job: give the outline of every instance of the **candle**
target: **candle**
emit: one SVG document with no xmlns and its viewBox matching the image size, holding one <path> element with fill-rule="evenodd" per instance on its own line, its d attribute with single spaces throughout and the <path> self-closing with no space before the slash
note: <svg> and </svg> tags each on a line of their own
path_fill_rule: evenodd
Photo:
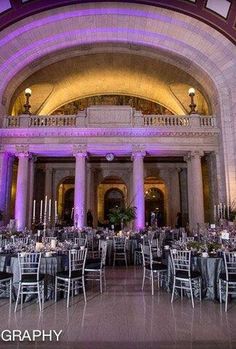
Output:
<svg viewBox="0 0 236 349">
<path fill-rule="evenodd" d="M 41 200 L 40 203 L 40 223 L 42 223 L 42 219 L 43 209 L 43 200 Z"/>
<path fill-rule="evenodd" d="M 57 200 L 55 200 L 55 219 L 57 216 Z"/>
<path fill-rule="evenodd" d="M 74 208 L 72 208 L 71 213 L 71 219 L 73 219 L 74 212 Z"/>
<path fill-rule="evenodd" d="M 223 208 L 223 217 L 225 220 L 226 216 L 226 205 L 224 203 Z"/>
<path fill-rule="evenodd" d="M 51 242 L 51 249 L 56 249 L 56 239 L 52 239 Z"/>
<path fill-rule="evenodd" d="M 39 242 L 36 242 L 36 252 L 40 252 L 43 248 L 43 243 Z"/>
<path fill-rule="evenodd" d="M 33 222 L 35 222 L 36 206 L 36 200 L 33 200 Z"/>
<path fill-rule="evenodd" d="M 216 205 L 214 205 L 214 221 L 216 221 L 216 214 L 217 216 L 216 209 Z"/>
<path fill-rule="evenodd" d="M 227 219 L 230 220 L 230 204 L 228 204 L 227 207 Z"/>
<path fill-rule="evenodd" d="M 44 213 L 46 216 L 47 212 L 47 196 L 45 196 L 45 200 Z"/>
<path fill-rule="evenodd" d="M 49 199 L 48 209 L 49 223 L 51 220 L 51 199 Z"/>
</svg>

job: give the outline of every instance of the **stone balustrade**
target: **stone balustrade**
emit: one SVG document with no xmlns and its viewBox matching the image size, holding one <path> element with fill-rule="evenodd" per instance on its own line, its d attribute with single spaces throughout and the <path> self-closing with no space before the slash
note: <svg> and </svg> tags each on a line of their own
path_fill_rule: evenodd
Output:
<svg viewBox="0 0 236 349">
<path fill-rule="evenodd" d="M 46 116 L 30 115 L 8 116 L 4 117 L 3 124 L 3 128 L 53 128 L 74 128 L 81 127 L 86 128 L 93 127 L 97 128 L 118 127 L 143 127 L 174 128 L 216 128 L 216 118 L 212 116 L 201 116 L 196 114 L 180 116 L 178 115 L 144 115 L 140 112 L 128 106 L 96 106 L 90 107 L 76 115 L 50 115 Z"/>
</svg>

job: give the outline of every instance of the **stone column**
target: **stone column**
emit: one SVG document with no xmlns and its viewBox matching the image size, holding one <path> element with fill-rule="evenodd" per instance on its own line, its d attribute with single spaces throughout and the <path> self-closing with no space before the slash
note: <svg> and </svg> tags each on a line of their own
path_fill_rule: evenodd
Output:
<svg viewBox="0 0 236 349">
<path fill-rule="evenodd" d="M 185 157 L 185 161 L 187 162 L 187 183 L 188 201 L 188 218 L 189 226 L 192 227 L 193 219 L 193 198 L 192 181 L 192 173 L 191 160 L 191 156 L 189 155 Z"/>
<path fill-rule="evenodd" d="M 29 161 L 29 191 L 28 210 L 29 213 L 28 218 L 28 226 L 30 229 L 32 222 L 33 211 L 34 189 L 34 185 L 35 167 L 35 162 L 37 158 L 34 156 L 32 156 Z"/>
<path fill-rule="evenodd" d="M 17 231 L 20 231 L 25 229 L 26 225 L 26 215 L 27 203 L 28 181 L 28 177 L 29 157 L 29 153 L 26 151 L 21 151 L 16 154 L 19 160 L 18 164 L 17 179 L 16 193 L 15 212 L 16 225 Z"/>
<path fill-rule="evenodd" d="M 5 224 L 6 224 L 9 222 L 11 213 L 10 211 L 11 207 L 11 196 L 12 184 L 13 170 L 13 166 L 15 157 L 11 154 L 10 153 L 8 157 L 7 172 L 6 191 L 6 207 Z"/>
<path fill-rule="evenodd" d="M 1 151 L 0 152 L 0 212 L 1 210 L 0 224 L 3 224 L 4 215 L 6 214 L 6 206 L 7 186 L 7 175 L 8 161 L 8 157 L 9 157 L 8 153 L 3 150 Z"/>
<path fill-rule="evenodd" d="M 132 153 L 133 159 L 133 204 L 136 208 L 136 218 L 134 224 L 135 229 L 143 229 L 145 226 L 145 211 L 144 190 L 144 170 L 143 159 L 145 155 L 145 151 L 136 151 Z"/>
<path fill-rule="evenodd" d="M 170 209 L 170 220 L 171 226 L 175 226 L 177 213 L 181 211 L 180 208 L 180 193 L 179 178 L 178 169 L 171 169 L 169 170 L 170 176 L 170 191 L 169 195 Z"/>
<path fill-rule="evenodd" d="M 201 156 L 204 154 L 200 152 L 191 152 L 188 157 L 188 197 L 189 207 L 190 227 L 195 228 L 198 223 L 204 223 L 204 212 L 203 189 L 202 171 L 201 164 Z"/>
<path fill-rule="evenodd" d="M 45 175 L 45 196 L 47 196 L 48 200 L 51 199 L 52 199 L 52 193 L 53 185 L 52 178 L 53 168 L 49 167 L 46 164 L 45 172 L 46 170 Z"/>
<path fill-rule="evenodd" d="M 75 172 L 75 185 L 74 208 L 74 223 L 78 228 L 82 228 L 85 224 L 86 212 L 86 160 L 87 152 L 81 148 L 75 148 L 74 153 L 75 159 L 76 157 Z"/>
</svg>

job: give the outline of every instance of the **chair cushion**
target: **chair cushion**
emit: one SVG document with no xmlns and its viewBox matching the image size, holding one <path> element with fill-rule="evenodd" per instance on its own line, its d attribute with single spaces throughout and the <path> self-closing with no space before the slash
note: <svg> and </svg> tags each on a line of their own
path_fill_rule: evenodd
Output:
<svg viewBox="0 0 236 349">
<path fill-rule="evenodd" d="M 0 280 L 8 279 L 13 277 L 13 274 L 5 272 L 0 272 Z"/>
<path fill-rule="evenodd" d="M 176 271 L 176 277 L 178 278 L 182 278 L 189 279 L 188 272 L 186 271 Z M 191 271 L 191 278 L 197 278 L 201 277 L 201 273 L 197 271 Z"/>
<path fill-rule="evenodd" d="M 88 269 L 100 269 L 101 267 L 101 262 L 97 262 L 99 263 L 89 263 L 87 264 L 86 262 L 85 268 L 86 272 Z"/>
<path fill-rule="evenodd" d="M 236 274 L 229 274 L 229 276 L 228 281 L 231 282 L 235 282 L 236 284 Z M 220 275 L 220 279 L 227 281 L 226 280 L 226 273 L 221 273 Z"/>
<path fill-rule="evenodd" d="M 71 272 L 71 276 L 72 280 L 74 278 L 81 278 L 82 276 L 82 270 L 76 270 Z M 69 278 L 69 271 L 62 271 L 64 272 L 59 272 L 55 275 L 58 277 L 64 278 L 67 279 Z"/>
<path fill-rule="evenodd" d="M 153 263 L 152 268 L 154 270 L 158 271 L 167 270 L 167 266 L 161 263 Z M 151 269 L 149 264 L 146 268 L 150 270 Z"/>
<path fill-rule="evenodd" d="M 101 258 L 90 258 L 86 259 L 86 266 L 87 264 L 96 263 L 100 263 L 101 262 Z"/>
<path fill-rule="evenodd" d="M 37 282 L 37 274 L 23 274 L 21 278 L 21 282 L 25 282 L 30 283 L 30 282 L 35 283 Z M 43 274 L 39 274 L 39 281 L 42 281 L 44 279 L 44 275 Z"/>
</svg>

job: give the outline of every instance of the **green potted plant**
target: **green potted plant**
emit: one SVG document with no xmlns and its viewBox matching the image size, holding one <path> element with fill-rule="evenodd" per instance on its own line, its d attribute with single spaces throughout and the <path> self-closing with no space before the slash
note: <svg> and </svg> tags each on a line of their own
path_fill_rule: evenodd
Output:
<svg viewBox="0 0 236 349">
<path fill-rule="evenodd" d="M 233 202 L 231 204 L 229 214 L 229 221 L 233 221 L 232 222 L 236 220 L 236 202 L 234 199 Z"/>
<path fill-rule="evenodd" d="M 110 212 L 108 215 L 109 220 L 111 224 L 115 226 L 115 230 L 123 229 L 125 226 L 136 218 L 136 207 L 132 206 L 129 206 L 125 207 L 116 207 L 110 210 Z"/>
</svg>

